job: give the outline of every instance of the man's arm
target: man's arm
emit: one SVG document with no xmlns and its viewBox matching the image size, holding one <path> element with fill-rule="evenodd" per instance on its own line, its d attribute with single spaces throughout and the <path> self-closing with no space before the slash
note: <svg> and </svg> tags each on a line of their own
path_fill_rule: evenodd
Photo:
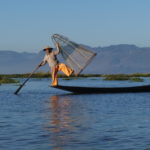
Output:
<svg viewBox="0 0 150 150">
<path fill-rule="evenodd" d="M 46 64 L 47 63 L 46 56 L 45 56 L 41 63 L 39 64 L 39 68 L 40 67 Z"/>
<path fill-rule="evenodd" d="M 60 48 L 61 50 L 59 43 L 56 43 L 55 45 L 57 50 L 55 51 L 54 52 L 55 55 L 58 55 L 60 52 Z"/>
</svg>

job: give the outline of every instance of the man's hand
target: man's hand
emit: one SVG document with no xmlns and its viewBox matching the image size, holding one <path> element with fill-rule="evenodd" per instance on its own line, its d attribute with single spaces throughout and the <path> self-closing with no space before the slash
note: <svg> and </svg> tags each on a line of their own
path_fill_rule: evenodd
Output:
<svg viewBox="0 0 150 150">
<path fill-rule="evenodd" d="M 43 65 L 39 64 L 38 67 L 41 67 Z"/>
<path fill-rule="evenodd" d="M 60 49 L 60 45 L 57 41 L 55 44 L 58 49 Z"/>
<path fill-rule="evenodd" d="M 43 62 L 43 61 L 37 66 L 40 67 L 41 67 Z"/>
</svg>

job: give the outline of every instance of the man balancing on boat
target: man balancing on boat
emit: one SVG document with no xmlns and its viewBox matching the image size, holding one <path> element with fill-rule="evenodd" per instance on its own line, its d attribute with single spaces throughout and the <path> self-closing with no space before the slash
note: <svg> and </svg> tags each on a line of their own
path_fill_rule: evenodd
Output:
<svg viewBox="0 0 150 150">
<path fill-rule="evenodd" d="M 69 40 L 69 39 L 63 36 L 58 34 L 54 34 L 53 36 L 52 34 L 52 39 L 56 46 L 56 50 L 53 50 L 53 48 L 48 46 L 43 49 L 45 52 L 45 56 L 43 60 L 32 72 L 29 76 L 17 89 L 17 90 L 13 93 L 17 95 L 18 93 L 31 77 L 39 68 L 47 63 L 48 63 L 51 69 L 52 80 L 52 84 L 51 85 L 56 88 L 59 88 L 63 86 L 58 85 L 58 80 L 57 75 L 58 71 L 62 71 L 64 73 L 68 76 L 70 76 L 73 72 L 75 76 L 76 76 L 80 74 L 96 55 L 97 54 L 93 52 L 81 46 L 81 45 Z M 71 68 L 67 66 L 67 65 L 63 63 L 59 63 L 57 56 L 61 51 L 61 53 L 63 58 L 70 67 L 71 65 Z"/>
<path fill-rule="evenodd" d="M 53 48 L 49 46 L 46 47 L 42 50 L 45 51 L 45 56 L 43 60 L 39 66 L 40 67 L 46 64 L 47 62 L 48 64 L 51 69 L 51 73 L 52 81 L 51 86 L 58 86 L 58 80 L 57 75 L 58 71 L 62 71 L 65 75 L 69 76 L 74 72 L 73 69 L 72 69 L 65 64 L 64 63 L 60 63 L 57 58 L 57 56 L 60 52 L 61 49 L 59 43 L 54 44 L 56 45 L 56 50 L 53 50 Z"/>
</svg>

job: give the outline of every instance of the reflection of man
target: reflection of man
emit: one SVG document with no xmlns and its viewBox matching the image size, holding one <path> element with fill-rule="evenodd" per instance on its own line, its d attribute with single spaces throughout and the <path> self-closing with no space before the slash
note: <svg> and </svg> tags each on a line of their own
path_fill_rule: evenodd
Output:
<svg viewBox="0 0 150 150">
<path fill-rule="evenodd" d="M 56 43 L 56 46 L 57 50 L 55 51 L 53 51 L 53 48 L 49 47 L 49 46 L 43 49 L 45 52 L 46 53 L 44 58 L 42 62 L 39 66 L 39 67 L 45 65 L 47 63 L 48 63 L 51 69 L 52 75 L 52 84 L 50 85 L 54 86 L 57 86 L 58 84 L 58 80 L 57 75 L 58 71 L 61 71 L 68 76 L 70 76 L 73 72 L 73 70 L 65 64 L 63 63 L 59 63 L 58 58 L 57 60 L 57 56 L 60 52 L 60 47 L 58 43 Z"/>
<path fill-rule="evenodd" d="M 62 130 L 62 128 L 68 128 L 69 126 L 69 122 L 70 124 L 71 120 L 69 116 L 70 116 L 69 112 L 70 108 L 70 99 L 67 98 L 69 97 L 61 97 L 61 98 L 57 96 L 51 96 L 51 102 L 52 118 L 51 122 L 53 125 L 57 125 L 55 126 L 60 125 Z"/>
<path fill-rule="evenodd" d="M 71 138 L 69 134 L 65 134 L 67 133 L 65 132 L 72 131 L 72 129 L 71 125 L 72 119 L 70 117 L 70 102 L 71 102 L 69 98 L 65 96 L 60 97 L 58 96 L 51 96 L 50 100 L 51 100 L 50 106 L 51 110 L 51 114 L 50 127 L 52 134 L 52 138 L 51 140 L 56 149 L 65 150 L 61 147 L 65 144 L 66 145 L 70 143 Z"/>
</svg>

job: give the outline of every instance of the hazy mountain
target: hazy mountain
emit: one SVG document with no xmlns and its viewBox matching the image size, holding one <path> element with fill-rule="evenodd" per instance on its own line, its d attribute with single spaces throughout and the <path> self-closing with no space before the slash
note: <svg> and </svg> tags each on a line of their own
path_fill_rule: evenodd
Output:
<svg viewBox="0 0 150 150">
<path fill-rule="evenodd" d="M 127 73 L 146 73 L 150 72 L 150 64 L 149 66 L 150 60 L 150 47 L 147 47 L 141 48 L 134 45 L 122 44 L 118 45 L 114 45 L 106 47 L 97 47 L 93 48 L 88 46 L 84 46 L 90 49 L 91 49 L 97 53 L 97 55 L 90 65 L 85 69 L 83 73 L 98 73 L 102 74 Z M 36 66 L 43 58 L 44 56 L 44 52 L 34 53 L 29 53 L 25 52 L 21 53 L 13 51 L 0 51 L 0 74 L 13 73 L 22 73 L 31 72 Z M 40 70 L 50 71 L 48 65 L 46 67 L 42 67 Z"/>
<path fill-rule="evenodd" d="M 43 52 L 35 53 L 29 53 L 25 52 L 21 53 L 13 51 L 0 51 L 0 73 L 3 74 L 1 73 L 5 74 L 10 73 L 8 74 L 13 73 L 24 73 L 31 72 L 42 59 L 44 57 L 44 53 Z"/>
</svg>

